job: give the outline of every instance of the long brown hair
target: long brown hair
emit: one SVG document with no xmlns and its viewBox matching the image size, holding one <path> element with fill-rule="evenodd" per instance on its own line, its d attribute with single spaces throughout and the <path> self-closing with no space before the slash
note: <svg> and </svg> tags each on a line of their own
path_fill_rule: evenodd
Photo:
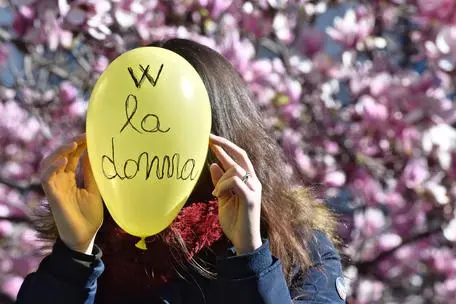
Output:
<svg viewBox="0 0 456 304">
<path fill-rule="evenodd" d="M 152 44 L 172 51 L 184 57 L 195 69 L 203 80 L 209 95 L 212 111 L 212 133 L 229 139 L 246 151 L 252 162 L 258 177 L 262 184 L 262 233 L 268 237 L 273 255 L 280 259 L 288 282 L 291 282 L 291 272 L 292 266 L 298 266 L 305 272 L 312 264 L 308 247 L 315 229 L 322 231 L 334 242 L 335 219 L 325 205 L 316 199 L 302 184 L 296 172 L 287 170 L 290 166 L 280 146 L 267 132 L 264 126 L 259 112 L 253 100 L 246 84 L 228 61 L 216 51 L 192 41 L 183 39 L 172 39 Z M 57 234 L 50 212 L 41 212 L 38 217 L 37 228 L 44 239 L 55 239 Z M 213 188 L 207 168 L 189 200 L 209 197 Z M 201 269 L 200 264 L 191 260 L 189 264 L 198 269 L 202 275 L 211 277 L 210 273 Z M 178 242 L 180 248 L 176 248 L 182 252 L 186 252 L 185 244 Z M 209 151 L 208 162 L 216 161 L 215 157 Z"/>
</svg>

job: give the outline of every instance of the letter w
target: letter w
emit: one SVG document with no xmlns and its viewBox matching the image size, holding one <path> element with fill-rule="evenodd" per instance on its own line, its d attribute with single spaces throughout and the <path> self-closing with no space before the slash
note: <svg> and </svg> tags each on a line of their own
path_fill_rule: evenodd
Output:
<svg viewBox="0 0 456 304">
<path fill-rule="evenodd" d="M 128 69 L 129 73 L 137 88 L 141 88 L 141 86 L 145 79 L 147 79 L 152 86 L 155 87 L 157 83 L 164 65 L 162 63 L 159 69 L 155 78 L 154 78 L 149 74 L 149 70 L 150 66 L 148 64 L 145 69 L 142 65 L 139 65 L 140 68 L 142 72 L 141 78 L 138 80 L 133 71 L 132 67 L 128 67 Z"/>
</svg>

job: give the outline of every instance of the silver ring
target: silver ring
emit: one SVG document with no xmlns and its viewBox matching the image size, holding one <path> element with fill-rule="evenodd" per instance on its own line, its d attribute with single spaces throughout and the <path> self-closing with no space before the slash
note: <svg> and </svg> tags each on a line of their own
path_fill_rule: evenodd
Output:
<svg viewBox="0 0 456 304">
<path fill-rule="evenodd" d="M 249 172 L 245 172 L 247 173 L 241 178 L 242 182 L 245 182 L 243 183 L 247 182 L 247 181 L 251 175 Z"/>
</svg>

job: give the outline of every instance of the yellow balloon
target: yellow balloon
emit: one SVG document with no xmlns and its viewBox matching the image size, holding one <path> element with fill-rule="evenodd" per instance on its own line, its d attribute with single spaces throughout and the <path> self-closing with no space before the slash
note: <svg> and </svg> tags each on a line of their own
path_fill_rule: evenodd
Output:
<svg viewBox="0 0 456 304">
<path fill-rule="evenodd" d="M 177 215 L 193 190 L 205 163 L 211 126 L 211 112 L 209 98 L 202 80 L 194 68 L 181 56 L 171 51 L 155 47 L 142 47 L 126 52 L 112 62 L 98 80 L 92 92 L 87 113 L 86 131 L 89 160 L 98 186 L 109 212 L 120 227 L 130 234 L 141 237 L 142 241 L 137 247 L 144 247 L 144 238 L 158 233 L 167 227 Z"/>
</svg>

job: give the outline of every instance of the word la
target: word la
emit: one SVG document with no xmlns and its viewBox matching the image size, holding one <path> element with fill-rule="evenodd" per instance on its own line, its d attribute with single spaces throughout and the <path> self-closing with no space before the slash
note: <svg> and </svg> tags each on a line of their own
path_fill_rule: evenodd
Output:
<svg viewBox="0 0 456 304">
<path fill-rule="evenodd" d="M 126 121 L 122 127 L 120 133 L 128 126 L 137 132 L 143 134 L 134 124 L 132 120 L 135 115 L 138 108 L 138 101 L 136 96 L 132 94 L 129 94 L 126 99 L 124 104 L 125 108 Z M 170 128 L 163 130 L 160 127 L 160 121 L 158 116 L 151 113 L 144 116 L 141 121 L 140 127 L 142 131 L 149 133 L 161 132 L 164 133 L 169 132 Z"/>
</svg>

